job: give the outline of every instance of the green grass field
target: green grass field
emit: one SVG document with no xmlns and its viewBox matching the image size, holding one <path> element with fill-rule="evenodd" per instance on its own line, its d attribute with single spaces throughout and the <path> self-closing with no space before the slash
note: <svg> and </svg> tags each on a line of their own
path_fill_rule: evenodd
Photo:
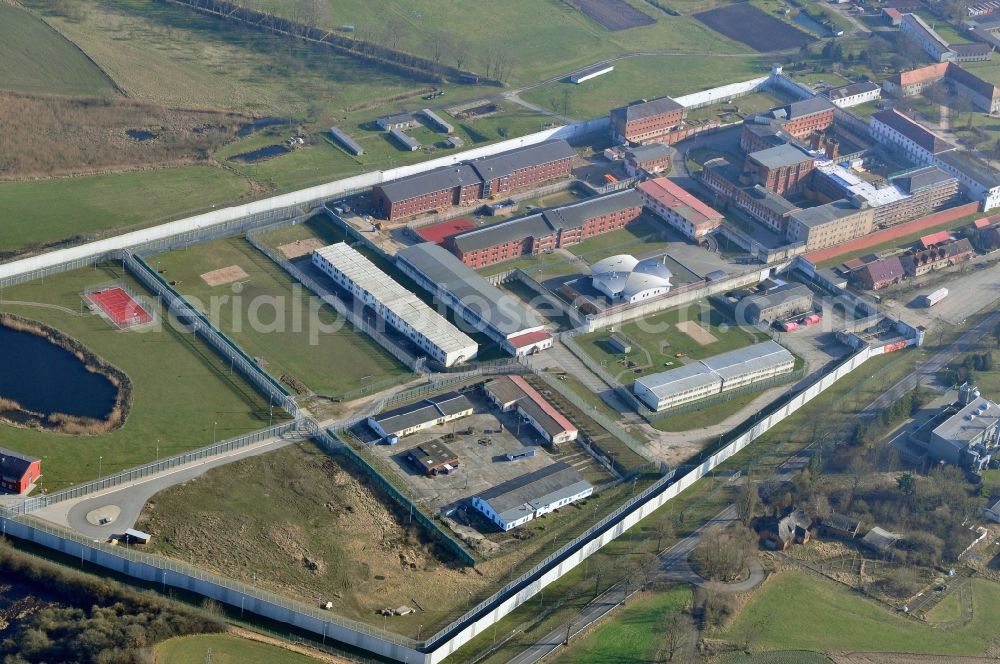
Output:
<svg viewBox="0 0 1000 664">
<path fill-rule="evenodd" d="M 986 651 L 1000 626 L 1000 616 L 995 609 L 1000 603 L 1000 585 L 983 579 L 973 579 L 973 619 L 968 623 L 947 631 L 937 630 L 889 611 L 827 580 L 799 572 L 786 572 L 768 582 L 753 598 L 733 625 L 719 636 L 732 642 L 743 643 L 748 635 L 754 648 L 787 650 L 798 649 L 820 652 L 846 651 L 923 653 L 945 655 L 978 655 Z"/>
<path fill-rule="evenodd" d="M 645 593 L 637 596 L 627 603 L 625 607 L 617 610 L 614 621 L 601 624 L 581 639 L 560 650 L 556 662 L 579 664 L 607 664 L 611 662 L 653 662 L 662 660 L 656 658 L 657 650 L 661 645 L 658 635 L 660 621 L 665 616 L 682 610 L 691 598 L 691 590 L 685 586 L 671 589 L 665 592 Z"/>
<path fill-rule="evenodd" d="M 26 11 L 6 4 L 0 4 L 0 89 L 31 93 L 70 95 L 116 95 L 113 84 L 80 50 L 43 22 Z"/>
<path fill-rule="evenodd" d="M 627 103 L 638 98 L 652 98 L 666 95 L 676 97 L 727 84 L 766 75 L 771 65 L 763 59 L 750 56 L 745 58 L 669 55 L 630 58 L 616 62 L 614 71 L 579 85 L 561 81 L 548 83 L 523 94 L 523 98 L 547 108 L 578 118 L 592 118 L 607 114 L 610 109 Z M 700 50 L 704 50 L 706 42 L 714 47 L 717 43 L 713 37 L 707 37 Z"/>
<path fill-rule="evenodd" d="M 646 257 L 667 250 L 670 246 L 665 223 L 660 221 L 650 213 L 645 213 L 625 228 L 591 238 L 569 248 L 570 252 L 591 264 L 610 256 L 624 253 L 631 254 L 638 258 Z"/>
<path fill-rule="evenodd" d="M 180 637 L 167 640 L 157 645 L 154 650 L 154 661 L 158 664 L 189 664 L 195 662 L 210 661 L 214 664 L 314 664 L 317 660 L 308 656 L 282 648 L 226 634 L 211 634 Z"/>
<path fill-rule="evenodd" d="M 733 53 L 748 52 L 744 45 L 730 41 L 689 17 L 673 17 L 639 0 L 630 0 L 631 4 L 655 20 L 653 24 L 615 32 L 609 31 L 580 12 L 558 0 L 511 0 L 491 6 L 487 21 L 476 11 L 469 11 L 460 0 L 418 0 L 408 3 L 399 3 L 392 0 L 329 0 L 330 12 L 325 24 L 332 27 L 347 24 L 355 25 L 359 34 L 371 29 L 384 33 L 394 30 L 400 35 L 399 47 L 423 55 L 432 55 L 432 42 L 446 39 L 473 46 L 458 50 L 469 53 L 464 66 L 482 72 L 481 55 L 497 48 L 509 50 L 514 58 L 510 81 L 513 85 L 529 83 L 565 73 L 619 53 L 652 49 L 687 50 Z M 290 11 L 295 0 L 265 0 L 260 4 L 279 13 Z M 448 53 L 443 60 L 448 64 L 456 64 Z"/>
<path fill-rule="evenodd" d="M 701 302 L 685 307 L 680 307 L 649 317 L 626 323 L 619 330 L 629 339 L 634 349 L 628 357 L 640 367 L 647 367 L 638 375 L 617 362 L 623 355 L 613 352 L 607 343 L 610 333 L 607 329 L 575 337 L 576 341 L 586 353 L 598 362 L 603 364 L 612 375 L 619 374 L 618 378 L 625 384 L 630 384 L 639 376 L 681 366 L 682 361 L 675 356 L 679 353 L 690 359 L 701 359 L 746 346 L 767 339 L 765 334 L 737 326 L 727 315 L 711 304 Z M 718 340 L 703 346 L 676 326 L 683 321 L 695 322 Z"/>
<path fill-rule="evenodd" d="M 104 233 L 165 221 L 169 217 L 180 217 L 231 202 L 246 194 L 249 188 L 246 180 L 221 169 L 204 166 L 178 168 L 19 182 L 0 182 L 0 218 L 5 219 L 4 232 L 0 238 L 0 252 L 50 243 L 80 236 L 84 239 L 91 239 Z"/>
<path fill-rule="evenodd" d="M 384 388 L 409 376 L 408 371 L 365 335 L 337 317 L 335 312 L 298 284 L 277 265 L 240 236 L 214 241 L 151 257 L 147 262 L 165 271 L 164 277 L 178 282 L 177 288 L 207 314 L 251 356 L 264 358 L 266 368 L 275 377 L 292 376 L 319 394 L 335 396 L 366 386 Z M 230 266 L 240 266 L 250 277 L 240 279 L 239 306 L 235 302 L 233 284 L 210 286 L 201 278 L 201 274 Z"/>
<path fill-rule="evenodd" d="M 962 63 L 962 67 L 969 70 L 977 76 L 995 85 L 1000 85 L 1000 60 L 992 59 L 987 61 L 973 62 Z"/>
<path fill-rule="evenodd" d="M 110 283 L 121 270 L 87 268 L 4 289 L 0 309 L 46 323 L 84 343 L 88 348 L 127 373 L 134 386 L 134 406 L 123 427 L 105 435 L 79 437 L 1 426 L 3 446 L 42 457 L 45 490 L 53 491 L 98 477 L 99 469 L 105 474 L 155 460 L 158 440 L 161 458 L 212 444 L 214 432 L 219 441 L 267 426 L 269 420 L 268 405 L 239 375 L 230 375 L 229 368 L 207 345 L 187 334 L 179 334 L 166 325 L 160 330 L 119 332 L 97 315 L 81 314 L 82 300 L 80 293 L 86 288 Z"/>
<path fill-rule="evenodd" d="M 687 116 L 689 120 L 703 119 L 708 120 L 718 120 L 724 123 L 736 122 L 741 118 L 785 104 L 788 100 L 769 91 L 760 91 L 737 99 L 732 102 L 725 102 L 690 110 Z M 739 114 L 734 113 L 738 107 Z"/>
</svg>

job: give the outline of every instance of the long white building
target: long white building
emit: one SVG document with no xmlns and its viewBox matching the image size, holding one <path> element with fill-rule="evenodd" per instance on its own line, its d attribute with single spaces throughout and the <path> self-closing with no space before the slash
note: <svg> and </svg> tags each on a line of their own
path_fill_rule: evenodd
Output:
<svg viewBox="0 0 1000 664">
<path fill-rule="evenodd" d="M 471 505 L 496 524 L 501 530 L 506 531 L 567 505 L 590 496 L 594 488 L 574 468 L 563 462 L 557 462 L 539 470 L 510 480 L 473 497 Z"/>
<path fill-rule="evenodd" d="M 376 311 L 377 315 L 440 363 L 449 366 L 474 359 L 479 348 L 475 342 L 412 293 L 405 289 L 356 250 L 343 242 L 317 249 L 313 254 L 312 263 L 361 302 Z"/>
<path fill-rule="evenodd" d="M 634 394 L 653 410 L 660 411 L 752 384 L 793 370 L 795 359 L 791 353 L 774 341 L 768 341 L 721 354 L 671 370 L 643 377 L 637 380 L 633 387 Z"/>
</svg>

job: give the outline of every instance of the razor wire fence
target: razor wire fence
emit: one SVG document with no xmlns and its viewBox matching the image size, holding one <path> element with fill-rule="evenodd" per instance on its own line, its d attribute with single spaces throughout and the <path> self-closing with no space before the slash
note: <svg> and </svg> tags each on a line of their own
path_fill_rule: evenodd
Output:
<svg viewBox="0 0 1000 664">
<path fill-rule="evenodd" d="M 229 362 L 232 368 L 238 371 L 256 387 L 261 393 L 268 397 L 272 405 L 277 404 L 289 414 L 294 417 L 298 415 L 299 407 L 286 389 L 275 379 L 262 369 L 258 363 L 244 352 L 239 346 L 213 325 L 205 315 L 194 308 L 140 257 L 134 255 L 127 251 L 122 251 L 122 265 L 142 284 L 162 299 L 167 306 L 168 312 L 190 327 L 192 331 Z"/>
<path fill-rule="evenodd" d="M 291 433 L 300 433 L 305 436 L 312 436 L 311 432 L 303 431 L 303 420 L 294 420 L 246 434 L 191 451 L 182 453 L 132 468 L 63 490 L 28 499 L 17 505 L 9 506 L 17 514 L 26 514 L 59 502 L 78 498 L 122 486 L 132 482 L 198 461 L 205 461 L 274 438 L 284 437 Z"/>
</svg>

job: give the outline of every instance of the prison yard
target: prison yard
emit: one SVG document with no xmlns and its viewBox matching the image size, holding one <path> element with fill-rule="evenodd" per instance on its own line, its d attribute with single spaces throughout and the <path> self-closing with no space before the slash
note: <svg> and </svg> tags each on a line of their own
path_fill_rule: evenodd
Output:
<svg viewBox="0 0 1000 664">
<path fill-rule="evenodd" d="M 269 419 L 268 403 L 238 374 L 233 374 L 227 364 L 198 339 L 167 324 L 122 331 L 88 308 L 83 298 L 84 290 L 116 283 L 122 276 L 121 265 L 108 265 L 55 275 L 19 286 L 4 288 L 0 311 L 43 322 L 85 345 L 88 349 L 125 373 L 131 381 L 133 396 L 131 409 L 122 427 L 99 435 L 71 435 L 6 426 L 3 445 L 41 458 L 45 468 L 42 488 L 54 491 L 135 466 L 205 446 L 267 426 Z M 166 313 L 151 298 L 147 301 L 159 321 L 168 320 Z M 125 283 L 136 292 L 142 287 L 125 277 Z"/>
</svg>

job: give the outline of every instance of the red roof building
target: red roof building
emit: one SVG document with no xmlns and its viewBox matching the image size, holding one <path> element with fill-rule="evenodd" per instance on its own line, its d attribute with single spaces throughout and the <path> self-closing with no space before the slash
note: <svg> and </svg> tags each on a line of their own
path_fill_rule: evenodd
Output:
<svg viewBox="0 0 1000 664">
<path fill-rule="evenodd" d="M 508 377 L 528 398 L 518 400 L 516 407 L 521 415 L 525 417 L 545 438 L 549 442 L 554 445 L 575 440 L 578 435 L 578 430 L 571 422 L 549 403 L 521 376 L 513 375 Z"/>
<path fill-rule="evenodd" d="M 899 282 L 906 273 L 899 257 L 892 257 L 869 263 L 852 273 L 852 277 L 859 283 L 861 287 L 870 290 L 876 290 Z"/>
<path fill-rule="evenodd" d="M 551 334 L 544 330 L 537 330 L 506 339 L 502 344 L 507 352 L 515 356 L 519 356 L 528 354 L 532 354 L 551 347 L 553 343 L 553 339 Z"/>
<path fill-rule="evenodd" d="M 952 239 L 950 231 L 944 230 L 920 237 L 920 242 L 923 249 L 948 242 Z"/>
<path fill-rule="evenodd" d="M 691 239 L 698 239 L 720 226 L 724 216 L 667 178 L 661 177 L 640 183 L 637 188 L 643 199 L 646 207 Z"/>
<path fill-rule="evenodd" d="M 441 246 L 446 246 L 447 241 L 450 237 L 462 232 L 474 229 L 475 225 L 468 219 L 460 216 L 459 218 L 447 220 L 442 222 L 414 229 L 415 234 L 424 241 L 432 242 Z"/>
</svg>

